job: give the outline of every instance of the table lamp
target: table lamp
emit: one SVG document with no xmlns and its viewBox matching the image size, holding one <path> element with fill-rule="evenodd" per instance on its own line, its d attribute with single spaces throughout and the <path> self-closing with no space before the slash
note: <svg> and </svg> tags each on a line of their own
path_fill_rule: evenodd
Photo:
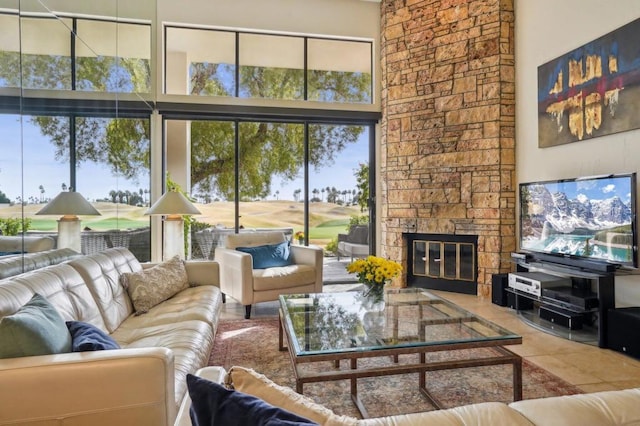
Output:
<svg viewBox="0 0 640 426">
<path fill-rule="evenodd" d="M 166 260 L 178 255 L 181 259 L 185 259 L 184 240 L 184 224 L 182 215 L 202 214 L 182 193 L 175 191 L 166 191 L 145 213 L 145 215 L 160 215 L 165 216 L 164 223 L 163 259 Z"/>
<path fill-rule="evenodd" d="M 62 192 L 46 204 L 36 215 L 63 215 L 58 221 L 58 227 L 57 248 L 69 248 L 81 254 L 81 222 L 77 215 L 101 215 L 81 194 L 70 190 L 67 192 Z"/>
</svg>

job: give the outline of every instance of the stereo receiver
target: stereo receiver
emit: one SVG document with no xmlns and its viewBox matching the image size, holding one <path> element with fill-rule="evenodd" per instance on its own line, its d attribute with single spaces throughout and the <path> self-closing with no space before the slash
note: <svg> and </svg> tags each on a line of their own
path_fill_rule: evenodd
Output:
<svg viewBox="0 0 640 426">
<path fill-rule="evenodd" d="M 562 286 L 571 286 L 571 279 L 559 277 L 539 272 L 519 272 L 515 273 L 509 273 L 508 284 L 510 288 L 531 294 L 540 297 L 543 288 Z"/>
</svg>

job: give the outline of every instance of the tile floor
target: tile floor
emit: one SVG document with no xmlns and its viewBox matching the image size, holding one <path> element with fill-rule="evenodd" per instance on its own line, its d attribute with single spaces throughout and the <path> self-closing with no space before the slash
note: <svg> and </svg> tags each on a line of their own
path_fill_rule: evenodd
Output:
<svg viewBox="0 0 640 426">
<path fill-rule="evenodd" d="M 640 361 L 614 351 L 587 344 L 574 342 L 542 332 L 524 323 L 511 309 L 492 304 L 490 300 L 481 299 L 475 296 L 438 291 L 433 292 L 455 303 L 464 308 L 523 336 L 523 344 L 508 347 L 513 351 L 519 354 L 524 358 L 569 382 L 577 386 L 585 392 L 589 392 L 640 387 Z M 222 319 L 244 318 L 244 307 L 229 297 L 223 306 Z M 277 315 L 278 302 L 264 302 L 252 307 L 252 318 Z M 348 290 L 354 286 L 344 285 L 325 286 L 325 291 Z"/>
</svg>

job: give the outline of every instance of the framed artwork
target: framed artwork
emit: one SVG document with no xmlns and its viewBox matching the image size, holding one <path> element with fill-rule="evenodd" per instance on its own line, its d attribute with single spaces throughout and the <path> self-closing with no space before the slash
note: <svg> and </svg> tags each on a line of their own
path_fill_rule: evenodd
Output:
<svg viewBox="0 0 640 426">
<path fill-rule="evenodd" d="M 549 147 L 640 128 L 640 55 L 640 18 L 601 37 L 538 67 L 538 131 L 540 148 Z"/>
</svg>

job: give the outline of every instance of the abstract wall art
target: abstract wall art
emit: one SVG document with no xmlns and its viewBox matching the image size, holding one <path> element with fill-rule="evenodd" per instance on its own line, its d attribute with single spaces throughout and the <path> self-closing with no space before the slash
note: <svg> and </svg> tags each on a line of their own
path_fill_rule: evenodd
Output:
<svg viewBox="0 0 640 426">
<path fill-rule="evenodd" d="M 538 143 L 540 148 L 549 147 L 593 138 L 640 128 L 640 18 L 601 37 L 538 67 Z"/>
</svg>

